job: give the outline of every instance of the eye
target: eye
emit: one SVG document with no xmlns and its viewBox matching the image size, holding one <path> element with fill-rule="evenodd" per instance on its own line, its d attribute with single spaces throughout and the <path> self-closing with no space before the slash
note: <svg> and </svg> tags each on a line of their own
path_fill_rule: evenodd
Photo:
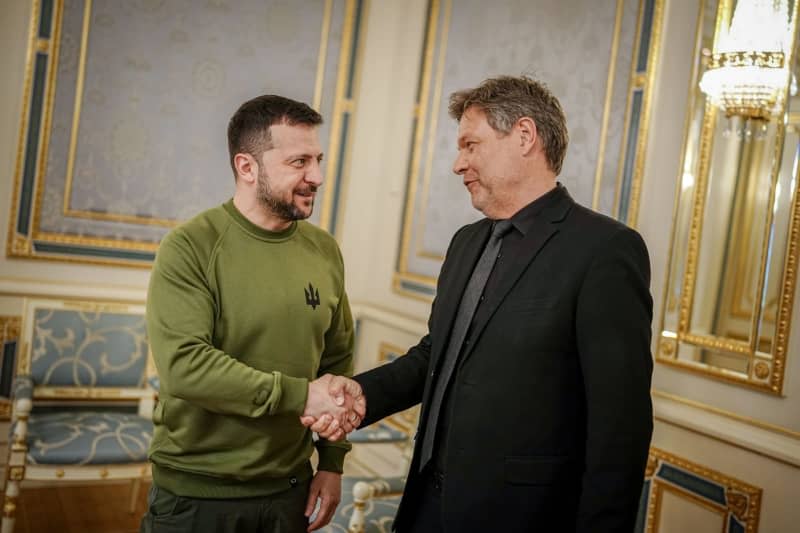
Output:
<svg viewBox="0 0 800 533">
<path fill-rule="evenodd" d="M 474 141 L 468 141 L 466 144 L 466 148 L 469 153 L 472 153 L 474 150 L 477 143 Z"/>
<path fill-rule="evenodd" d="M 302 168 L 304 167 L 306 163 L 306 159 L 304 158 L 300 158 L 290 161 L 290 165 L 296 168 Z"/>
</svg>

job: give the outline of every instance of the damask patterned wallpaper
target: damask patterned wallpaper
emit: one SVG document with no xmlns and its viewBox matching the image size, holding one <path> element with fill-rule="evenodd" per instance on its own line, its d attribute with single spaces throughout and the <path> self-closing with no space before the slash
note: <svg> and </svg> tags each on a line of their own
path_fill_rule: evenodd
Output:
<svg viewBox="0 0 800 533">
<path fill-rule="evenodd" d="M 233 178 L 227 157 L 226 123 L 241 102 L 259 94 L 277 93 L 310 103 L 326 117 L 320 136 L 329 162 L 327 186 L 321 189 L 313 221 L 333 230 L 336 203 L 325 195 L 337 195 L 337 162 L 346 143 L 347 116 L 352 111 L 352 68 L 361 8 L 361 0 L 311 0 L 303 3 L 286 0 L 139 0 L 124 2 L 109 0 L 44 0 L 35 16 L 37 35 L 32 36 L 29 65 L 32 76 L 27 89 L 28 111 L 21 134 L 27 152 L 39 157 L 20 160 L 10 255 L 149 260 L 161 237 L 174 225 L 232 196 Z"/>
</svg>

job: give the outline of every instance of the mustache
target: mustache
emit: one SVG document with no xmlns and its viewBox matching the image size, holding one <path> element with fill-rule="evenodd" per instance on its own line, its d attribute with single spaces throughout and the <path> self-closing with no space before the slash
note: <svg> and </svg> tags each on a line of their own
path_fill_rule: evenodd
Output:
<svg viewBox="0 0 800 533">
<path fill-rule="evenodd" d="M 295 193 L 303 194 L 316 193 L 319 188 L 318 186 L 314 185 L 310 185 L 308 186 L 303 188 L 299 188 L 295 189 Z"/>
</svg>

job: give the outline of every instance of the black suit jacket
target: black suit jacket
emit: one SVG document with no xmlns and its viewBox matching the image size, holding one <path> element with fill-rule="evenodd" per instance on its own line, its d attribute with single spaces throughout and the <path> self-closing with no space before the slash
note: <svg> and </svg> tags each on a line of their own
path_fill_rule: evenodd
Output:
<svg viewBox="0 0 800 533">
<path fill-rule="evenodd" d="M 652 300 L 649 291 L 649 261 L 645 244 L 636 231 L 576 204 L 562 187 L 535 218 L 533 229 L 524 236 L 524 252 L 513 259 L 512 273 L 499 280 L 498 289 L 485 295 L 483 319 L 473 323 L 472 343 L 463 349 L 455 379 L 449 384 L 454 406 L 449 429 L 450 439 L 444 462 L 443 516 L 447 532 L 493 531 L 512 532 L 534 531 L 629 532 L 633 530 L 652 430 L 652 409 L 650 396 Z M 485 219 L 461 228 L 452 239 L 441 271 L 429 321 L 429 333 L 402 358 L 355 377 L 365 391 L 368 407 L 363 426 L 422 401 L 419 430 L 406 488 L 394 525 L 400 532 L 412 522 L 420 493 L 419 454 L 433 379 L 443 356 L 462 293 L 490 231 L 491 220 Z"/>
</svg>

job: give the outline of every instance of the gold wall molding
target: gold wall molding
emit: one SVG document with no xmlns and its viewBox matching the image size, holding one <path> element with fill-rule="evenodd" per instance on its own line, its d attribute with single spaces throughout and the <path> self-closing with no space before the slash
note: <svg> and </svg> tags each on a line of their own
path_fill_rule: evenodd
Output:
<svg viewBox="0 0 800 533">
<path fill-rule="evenodd" d="M 795 430 L 775 424 L 768 423 L 754 418 L 741 415 L 734 412 L 723 409 L 660 390 L 654 389 L 651 392 L 653 397 L 666 399 L 675 402 L 709 413 L 729 419 L 744 423 L 750 426 L 779 434 L 795 439 L 800 440 L 800 431 Z"/>
<path fill-rule="evenodd" d="M 328 42 L 330 31 L 332 14 L 333 0 L 325 0 L 322 25 L 321 29 L 320 48 L 318 56 L 315 87 L 312 107 L 319 112 L 321 106 L 324 75 L 325 59 L 327 55 Z"/>
<path fill-rule="evenodd" d="M 428 204 L 435 147 L 435 133 L 437 129 L 444 77 L 445 62 L 448 45 L 448 39 L 452 10 L 452 0 L 444 0 L 444 8 L 438 57 L 434 81 L 433 98 L 430 112 L 423 115 L 429 123 L 429 130 L 426 160 L 422 180 L 422 197 L 421 204 L 423 208 L 420 214 L 420 227 L 426 227 L 427 212 L 424 207 Z M 443 261 L 444 255 L 438 252 L 428 251 L 424 249 L 422 236 L 419 232 L 414 239 L 414 252 L 416 256 L 431 259 L 438 261 Z M 412 179 L 417 181 L 419 168 L 415 167 Z M 414 151 L 421 152 L 421 146 L 416 146 Z"/>
<path fill-rule="evenodd" d="M 664 0 L 641 0 L 637 20 L 637 26 L 625 114 L 625 128 L 621 143 L 618 163 L 614 201 L 612 212 L 614 216 L 632 227 L 636 227 L 643 178 L 652 100 L 658 66 L 663 22 Z M 640 114 L 633 158 L 633 167 L 631 176 L 629 193 L 623 190 L 627 153 L 633 117 L 633 102 L 637 92 L 641 92 Z M 645 72 L 640 71 L 636 56 L 641 54 L 642 38 L 646 4 L 651 3 L 653 10 Z M 622 208 L 623 199 L 628 207 Z M 623 198 L 622 194 L 629 194 L 628 198 Z"/>
<path fill-rule="evenodd" d="M 659 390 L 653 389 L 652 394 L 655 420 L 661 423 L 693 434 L 706 439 L 710 439 L 794 469 L 800 469 L 800 433 L 794 429 L 745 416 Z"/>
<path fill-rule="evenodd" d="M 31 10 L 28 41 L 32 44 L 27 52 L 23 86 L 23 103 L 21 113 L 13 185 L 13 199 L 11 209 L 10 220 L 8 225 L 7 252 L 9 256 L 25 256 L 29 254 L 31 249 L 28 236 L 17 232 L 17 223 L 19 207 L 18 200 L 22 193 L 22 177 L 25 164 L 25 155 L 26 141 L 29 131 L 29 123 L 28 119 L 31 109 L 31 97 L 33 81 L 33 74 L 34 60 L 36 51 L 41 51 L 37 37 L 37 24 L 41 8 L 39 0 L 33 0 Z"/>
<path fill-rule="evenodd" d="M 348 74 L 354 68 L 353 78 L 357 75 L 357 69 L 355 64 L 351 64 L 351 56 L 353 61 L 358 57 L 358 50 L 354 49 L 356 36 L 363 29 L 363 25 L 359 28 L 355 27 L 357 15 L 356 10 L 363 10 L 362 0 L 346 0 L 344 24 L 338 67 L 331 131 L 331 138 L 329 143 L 326 172 L 329 182 L 328 188 L 331 192 L 323 196 L 320 219 L 320 226 L 334 233 L 336 221 L 333 189 L 338 185 L 341 178 L 336 172 L 340 160 L 345 157 L 345 151 L 347 147 L 347 139 L 343 139 L 343 122 L 346 116 L 350 115 L 354 106 L 351 96 L 348 92 L 352 91 L 352 87 L 348 87 Z"/>
<path fill-rule="evenodd" d="M 406 201 L 401 238 L 401 244 L 398 269 L 393 278 L 392 288 L 395 292 L 426 301 L 431 301 L 433 292 L 419 294 L 421 290 L 409 290 L 408 286 L 431 287 L 435 286 L 436 281 L 435 277 L 410 273 L 408 264 L 412 235 L 411 227 L 414 221 L 414 212 L 413 205 L 417 192 L 419 167 L 422 154 L 421 149 L 425 136 L 425 125 L 428 119 L 428 109 L 435 50 L 439 22 L 440 0 L 429 0 L 427 24 L 417 99 L 412 112 L 415 122 L 413 145 L 409 169 L 410 173 L 407 184 Z"/>
<path fill-rule="evenodd" d="M 12 277 L 0 276 L 0 296 L 15 297 L 39 297 L 61 299 L 65 298 L 70 299 L 90 298 L 95 301 L 102 301 L 123 302 L 133 304 L 139 304 L 144 302 L 146 298 L 147 287 L 130 285 L 114 284 L 92 284 L 70 281 L 62 282 L 38 278 Z"/>
</svg>

